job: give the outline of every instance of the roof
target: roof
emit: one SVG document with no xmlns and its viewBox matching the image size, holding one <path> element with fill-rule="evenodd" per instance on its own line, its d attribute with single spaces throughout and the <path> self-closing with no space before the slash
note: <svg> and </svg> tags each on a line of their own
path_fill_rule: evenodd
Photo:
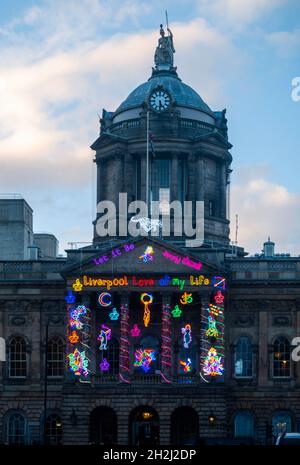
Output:
<svg viewBox="0 0 300 465">
<path fill-rule="evenodd" d="M 181 81 L 176 75 L 166 72 L 162 73 L 156 73 L 146 82 L 142 84 L 132 91 L 129 95 L 121 104 L 117 109 L 114 115 L 129 109 L 140 106 L 148 99 L 151 93 L 156 87 L 161 86 L 170 93 L 171 96 L 175 101 L 177 105 L 192 108 L 206 112 L 207 112 L 214 116 L 213 112 L 211 110 L 196 91 L 186 84 Z"/>
</svg>

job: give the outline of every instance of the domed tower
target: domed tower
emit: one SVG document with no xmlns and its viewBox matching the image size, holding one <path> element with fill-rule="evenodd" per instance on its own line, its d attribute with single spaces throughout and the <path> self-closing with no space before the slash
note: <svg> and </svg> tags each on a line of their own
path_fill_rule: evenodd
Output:
<svg viewBox="0 0 300 465">
<path fill-rule="evenodd" d="M 167 36 L 161 25 L 159 39 L 154 58 L 155 66 L 148 81 L 135 88 L 114 112 L 103 111 L 101 121 L 100 137 L 90 147 L 96 151 L 95 161 L 97 165 L 97 202 L 110 200 L 116 204 L 117 216 L 124 216 L 119 207 L 119 193 L 127 193 L 127 203 L 137 200 L 150 201 L 160 201 L 162 206 L 175 200 L 181 201 L 204 202 L 204 241 L 201 247 L 201 254 L 213 249 L 226 250 L 229 243 L 229 227 L 227 197 L 231 159 L 229 151 L 232 146 L 228 141 L 226 111 L 212 111 L 195 90 L 181 81 L 173 64 L 174 48 L 172 32 L 168 29 Z M 171 236 L 162 238 L 185 248 L 185 235 L 184 230 L 180 237 Z M 97 221 L 103 214 L 103 210 L 99 209 L 95 223 L 94 243 L 106 239 L 97 235 L 96 228 Z M 126 235 L 123 228 L 116 227 L 118 237 Z M 129 213 L 128 218 L 134 216 Z"/>
</svg>

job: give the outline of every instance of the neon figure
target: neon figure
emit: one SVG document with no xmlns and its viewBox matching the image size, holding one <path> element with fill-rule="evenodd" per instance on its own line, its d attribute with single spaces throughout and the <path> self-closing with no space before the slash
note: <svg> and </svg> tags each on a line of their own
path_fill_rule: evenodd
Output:
<svg viewBox="0 0 300 465">
<path fill-rule="evenodd" d="M 214 276 L 216 277 L 213 277 L 213 283 L 214 287 L 219 288 L 217 289 L 225 290 L 226 288 L 226 279 L 222 277 L 218 276 Z"/>
<path fill-rule="evenodd" d="M 102 323 L 101 328 L 102 328 L 99 335 L 97 339 L 100 343 L 99 349 L 102 350 L 107 350 L 107 344 L 111 337 L 111 329 L 105 325 L 103 324 Z"/>
<path fill-rule="evenodd" d="M 74 373 L 74 374 L 78 376 L 82 375 L 87 376 L 88 374 L 88 368 L 87 370 L 88 363 L 88 359 L 87 359 L 84 351 L 82 352 L 78 351 L 78 349 L 74 349 L 76 350 L 68 355 L 70 368 Z"/>
<path fill-rule="evenodd" d="M 131 332 L 132 337 L 137 337 L 139 336 L 141 331 L 140 330 L 137 324 L 134 324 L 134 325 L 130 332 Z"/>
<path fill-rule="evenodd" d="M 209 304 L 209 310 L 208 308 L 209 313 L 210 313 L 215 316 L 219 316 L 223 314 L 223 311 L 217 306 L 213 304 Z"/>
<path fill-rule="evenodd" d="M 186 324 L 184 328 L 181 328 L 181 331 L 183 335 L 183 339 L 184 345 L 185 348 L 189 348 L 189 346 L 192 340 L 192 333 L 191 326 L 190 324 Z"/>
<path fill-rule="evenodd" d="M 203 368 L 204 374 L 208 376 L 219 376 L 223 374 L 224 368 L 222 363 L 221 362 L 221 356 L 218 356 L 216 349 L 213 347 L 211 347 L 208 352 L 207 356 L 205 358 Z"/>
<path fill-rule="evenodd" d="M 145 250 L 144 252 L 145 253 L 140 256 L 139 255 L 139 259 L 143 259 L 143 262 L 146 263 L 150 261 L 153 261 L 154 251 L 152 246 L 148 246 Z"/>
<path fill-rule="evenodd" d="M 186 373 L 191 371 L 191 363 L 192 363 L 190 358 L 187 358 L 187 361 L 179 360 L 180 365 L 183 367 L 183 371 Z"/>
<path fill-rule="evenodd" d="M 110 365 L 107 359 L 105 358 L 103 358 L 103 359 L 100 364 L 101 365 L 99 365 L 102 372 L 106 371 L 110 371 L 109 370 Z"/>
<path fill-rule="evenodd" d="M 182 312 L 182 311 L 178 305 L 175 305 L 175 307 L 171 312 L 173 317 L 176 318 L 181 316 Z"/>
<path fill-rule="evenodd" d="M 73 283 L 72 288 L 75 290 L 73 291 L 80 292 L 82 290 L 83 286 L 83 285 L 80 280 L 80 279 L 77 278 L 75 281 L 75 283 Z"/>
<path fill-rule="evenodd" d="M 135 352 L 135 359 L 134 366 L 142 368 L 146 373 L 150 370 L 150 366 L 153 360 L 156 360 L 156 355 L 154 350 L 152 349 L 137 349 Z"/>
<path fill-rule="evenodd" d="M 119 314 L 116 308 L 114 307 L 112 311 L 109 315 L 110 319 L 113 320 L 118 320 L 119 316 Z"/>
<path fill-rule="evenodd" d="M 220 290 L 219 290 L 215 296 L 214 297 L 215 302 L 218 304 L 222 304 L 224 301 L 224 296 Z"/>
<path fill-rule="evenodd" d="M 213 337 L 217 338 L 219 335 L 219 333 L 216 327 L 216 320 L 211 316 L 209 316 L 208 319 L 208 328 L 205 334 L 206 334 L 207 337 Z"/>
<path fill-rule="evenodd" d="M 85 306 L 81 305 L 70 311 L 70 324 L 71 328 L 80 329 L 82 329 L 83 325 L 80 319 L 81 316 L 86 314 L 87 313 L 87 309 Z"/>
<path fill-rule="evenodd" d="M 98 301 L 101 306 L 107 307 L 111 305 L 111 294 L 107 292 L 102 292 L 99 296 Z"/>
<path fill-rule="evenodd" d="M 68 291 L 68 293 L 66 297 L 65 298 L 65 302 L 66 300 L 67 304 L 71 304 L 75 303 L 76 297 L 73 293 L 72 291 Z"/>
<path fill-rule="evenodd" d="M 141 301 L 144 305 L 144 314 L 143 319 L 145 328 L 146 327 L 148 327 L 150 321 L 150 317 L 151 315 L 149 305 L 153 302 L 153 298 L 152 294 L 144 293 L 142 293 L 140 299 Z"/>
<path fill-rule="evenodd" d="M 75 344 L 79 341 L 79 337 L 75 330 L 73 330 L 71 334 L 68 338 L 70 342 L 70 343 Z"/>
<path fill-rule="evenodd" d="M 185 291 L 183 295 L 181 296 L 180 301 L 181 304 L 184 305 L 194 302 L 193 301 L 192 293 L 189 294 Z"/>
</svg>

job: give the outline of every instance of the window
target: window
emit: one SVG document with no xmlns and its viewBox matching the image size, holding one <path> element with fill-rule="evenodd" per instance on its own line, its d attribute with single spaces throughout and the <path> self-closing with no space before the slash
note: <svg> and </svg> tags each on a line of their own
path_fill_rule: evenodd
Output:
<svg viewBox="0 0 300 465">
<path fill-rule="evenodd" d="M 240 411 L 235 415 L 234 422 L 234 437 L 237 438 L 252 438 L 254 434 L 254 425 L 253 414 L 250 412 L 244 411 Z"/>
<path fill-rule="evenodd" d="M 291 348 L 288 339 L 284 337 L 279 337 L 281 338 L 276 339 L 273 346 L 273 377 L 275 378 L 290 377 L 291 373 L 291 365 L 290 361 L 291 353 Z"/>
<path fill-rule="evenodd" d="M 64 346 L 62 341 L 60 337 L 53 337 L 48 341 L 47 354 L 48 358 L 47 375 L 49 377 L 62 377 L 64 374 L 64 365 L 65 355 Z"/>
<path fill-rule="evenodd" d="M 15 336 L 17 337 L 12 338 L 8 346 L 8 372 L 9 378 L 26 378 L 27 372 L 27 359 L 26 346 L 26 342 L 24 338 L 20 336 Z"/>
<path fill-rule="evenodd" d="M 101 363 L 103 359 L 106 359 L 109 364 L 109 367 L 107 371 L 103 371 L 103 374 L 111 374 L 115 375 L 119 373 L 119 344 L 117 340 L 113 339 L 109 341 L 108 348 L 106 351 L 100 351 L 99 357 L 100 363 Z"/>
<path fill-rule="evenodd" d="M 46 418 L 45 427 L 45 432 L 46 440 L 47 444 L 56 445 L 61 443 L 62 437 L 62 422 L 60 417 L 56 414 L 51 414 Z"/>
<path fill-rule="evenodd" d="M 241 337 L 238 341 L 235 350 L 234 364 L 235 363 L 234 369 L 234 373 L 235 377 L 244 378 L 249 378 L 253 376 L 253 351 L 251 342 L 248 337 Z"/>
<path fill-rule="evenodd" d="M 169 210 L 170 194 L 170 159 L 158 159 L 154 158 L 151 168 L 151 201 L 160 201 L 162 213 L 168 214 Z"/>
<path fill-rule="evenodd" d="M 292 428 L 292 423 L 290 414 L 288 412 L 280 411 L 282 412 L 277 412 L 273 415 L 272 419 L 273 435 L 276 436 L 281 432 L 284 427 L 286 428 L 286 432 L 291 432 Z"/>
<path fill-rule="evenodd" d="M 159 371 L 160 363 L 159 342 L 157 338 L 150 336 L 145 336 L 141 341 L 139 345 L 135 347 L 133 357 L 133 362 L 136 374 L 142 375 L 155 374 L 158 369 Z M 146 351 L 143 353 L 141 352 Z"/>
<path fill-rule="evenodd" d="M 25 443 L 25 430 L 26 424 L 25 419 L 23 415 L 17 412 L 10 415 L 7 422 L 7 443 L 10 445 L 20 445 Z"/>
</svg>

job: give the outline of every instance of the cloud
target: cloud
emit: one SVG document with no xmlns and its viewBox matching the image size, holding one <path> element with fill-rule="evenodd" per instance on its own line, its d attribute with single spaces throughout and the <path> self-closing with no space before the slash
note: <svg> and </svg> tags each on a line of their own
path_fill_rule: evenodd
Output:
<svg viewBox="0 0 300 465">
<path fill-rule="evenodd" d="M 247 25 L 248 25 L 259 19 L 277 8 L 284 6 L 289 0 L 215 0 L 199 0 L 199 11 L 206 10 L 218 20 L 225 24 L 230 24 L 235 29 L 240 29 Z"/>
<path fill-rule="evenodd" d="M 290 192 L 284 186 L 271 182 L 265 177 L 267 167 L 253 166 L 237 170 L 234 183 L 231 191 L 232 195 L 231 200 L 232 224 L 232 239 L 234 235 L 235 215 L 238 214 L 239 220 L 239 244 L 244 247 L 248 252 L 253 253 L 260 252 L 259 248 L 261 247 L 269 235 L 276 243 L 278 253 L 291 253 L 296 255 L 300 255 L 300 247 L 299 243 L 300 231 L 300 216 L 297 214 L 300 210 L 300 195 Z"/>
<path fill-rule="evenodd" d="M 300 32 L 300 28 L 289 31 L 280 31 L 274 32 L 266 36 L 266 39 L 269 44 L 274 47 L 279 54 L 281 58 L 289 59 L 293 56 L 299 56 Z"/>
</svg>

